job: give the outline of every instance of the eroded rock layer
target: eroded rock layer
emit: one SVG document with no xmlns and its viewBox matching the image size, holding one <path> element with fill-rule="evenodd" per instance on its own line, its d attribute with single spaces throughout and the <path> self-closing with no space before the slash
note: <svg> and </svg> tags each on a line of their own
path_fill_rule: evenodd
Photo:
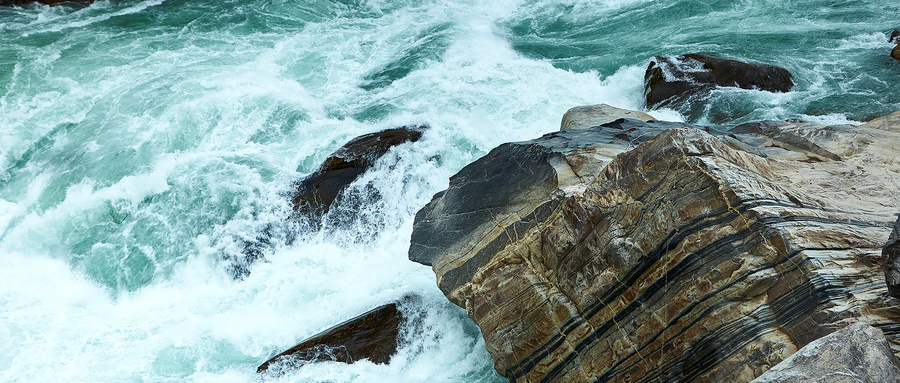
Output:
<svg viewBox="0 0 900 383">
<path fill-rule="evenodd" d="M 555 132 L 531 141 L 501 145 L 451 178 L 450 185 L 416 215 L 409 258 L 432 266 L 440 289 L 480 326 L 498 373 L 516 382 L 660 381 L 711 382 L 752 380 L 805 345 L 855 320 L 881 328 L 897 351 L 900 311 L 888 297 L 881 266 L 881 248 L 890 232 L 899 204 L 881 185 L 900 184 L 894 144 L 900 140 L 900 113 L 857 127 L 828 127 L 793 121 L 747 127 L 739 134 L 715 136 L 696 127 L 668 127 L 652 140 L 635 141 L 616 135 L 650 133 L 654 124 L 628 119 L 584 130 Z"/>
</svg>

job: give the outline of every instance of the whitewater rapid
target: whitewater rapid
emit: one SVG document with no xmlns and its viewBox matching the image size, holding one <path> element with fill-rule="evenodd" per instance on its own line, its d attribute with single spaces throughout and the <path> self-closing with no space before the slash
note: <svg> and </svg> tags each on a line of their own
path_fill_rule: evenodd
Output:
<svg viewBox="0 0 900 383">
<path fill-rule="evenodd" d="M 727 89 L 699 110 L 651 111 L 659 119 L 721 124 L 768 118 L 850 123 L 897 107 L 899 77 L 865 60 L 890 47 L 884 31 L 899 6 L 882 0 L 832 7 L 832 13 L 807 11 L 828 2 L 805 5 L 766 1 L 724 2 L 625 0 L 595 2 L 554 0 L 450 1 L 127 0 L 51 7 L 35 5 L 0 9 L 0 345 L 0 381 L 47 382 L 241 382 L 257 380 L 254 368 L 269 357 L 336 323 L 412 292 L 422 296 L 423 323 L 388 365 L 323 363 L 310 365 L 275 380 L 289 382 L 500 382 L 477 328 L 436 289 L 432 270 L 406 260 L 413 215 L 462 167 L 503 142 L 531 139 L 558 128 L 562 114 L 572 106 L 603 103 L 630 109 L 641 109 L 643 72 L 652 55 L 707 51 L 784 65 L 794 72 L 799 87 L 788 95 Z M 409 124 L 430 125 L 420 142 L 398 146 L 350 190 L 367 202 L 339 224 L 317 229 L 287 223 L 290 184 L 315 170 L 327 155 L 357 135 Z M 265 261 L 253 264 L 246 279 L 234 279 L 227 269 L 242 253 L 242 245 L 267 229 L 275 235 Z M 795 45 L 805 35 L 807 50 Z"/>
</svg>

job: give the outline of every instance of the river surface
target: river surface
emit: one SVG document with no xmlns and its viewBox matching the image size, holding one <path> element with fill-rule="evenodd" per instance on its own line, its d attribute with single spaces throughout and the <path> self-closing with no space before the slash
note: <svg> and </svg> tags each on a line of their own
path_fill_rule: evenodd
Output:
<svg viewBox="0 0 900 383">
<path fill-rule="evenodd" d="M 571 106 L 602 103 L 641 110 L 643 73 L 653 55 L 701 52 L 729 58 L 784 66 L 794 74 L 796 90 L 782 94 L 730 88 L 717 90 L 705 101 L 674 110 L 649 111 L 657 117 L 727 128 L 750 120 L 799 118 L 824 123 L 856 123 L 900 108 L 900 64 L 889 57 L 888 32 L 899 25 L 900 4 L 895 0 L 826 1 L 822 0 L 399 0 L 122 0 L 81 5 L 0 7 L 0 346 L 0 382 L 244 382 L 260 380 L 291 382 L 500 382 L 477 327 L 438 291 L 431 269 L 406 260 L 414 214 L 462 167 L 503 142 L 531 139 L 558 128 L 561 116 Z M 322 363 L 303 366 L 279 377 L 257 377 L 256 365 L 333 324 L 409 294 L 423 297 L 410 309 L 421 314 L 416 328 L 403 338 L 399 353 L 387 365 Z M 421 141 L 396 147 L 350 189 L 348 199 L 322 227 L 287 223 L 290 184 L 312 172 L 330 153 L 357 135 L 409 124 L 430 125 Z M 262 232 L 271 235 L 263 261 L 247 264 L 242 259 L 247 243 L 257 243 Z M 249 269 L 249 276 L 234 278 L 239 268 Z"/>
</svg>

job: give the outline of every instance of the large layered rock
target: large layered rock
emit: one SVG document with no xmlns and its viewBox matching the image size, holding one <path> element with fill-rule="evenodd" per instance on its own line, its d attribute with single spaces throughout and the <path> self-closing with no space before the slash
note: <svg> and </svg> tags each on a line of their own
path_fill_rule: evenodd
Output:
<svg viewBox="0 0 900 383">
<path fill-rule="evenodd" d="M 900 362 L 893 353 L 881 330 L 862 323 L 854 323 L 836 332 L 813 341 L 767 372 L 753 381 L 753 383 L 893 383 L 900 382 Z"/>
<path fill-rule="evenodd" d="M 326 361 L 349 363 L 365 359 L 377 364 L 387 363 L 396 352 L 398 344 L 401 327 L 406 319 L 396 302 L 378 307 L 324 331 L 273 357 L 258 367 L 257 372 L 262 373 L 274 368 L 281 372 L 310 363 Z M 408 297 L 403 300 L 417 299 L 413 297 Z"/>
<path fill-rule="evenodd" d="M 900 203 L 886 185 L 900 185 L 900 169 L 895 146 L 900 140 L 900 113 L 858 127 L 813 125 L 798 121 L 776 122 L 744 127 L 738 134 L 722 135 L 687 126 L 671 128 L 627 151 L 638 142 L 615 138 L 621 133 L 652 132 L 652 124 L 630 119 L 583 130 L 555 132 L 535 140 L 501 145 L 451 178 L 450 185 L 417 214 L 409 254 L 411 259 L 432 266 L 440 289 L 480 326 L 498 373 L 516 382 L 670 381 L 691 382 L 750 381 L 812 341 L 857 320 L 882 328 L 896 352 L 900 347 L 898 340 L 900 310 L 890 302 L 883 277 L 880 253 Z"/>
<path fill-rule="evenodd" d="M 645 73 L 645 95 L 647 108 L 653 108 L 677 106 L 695 95 L 703 95 L 717 86 L 724 87 L 737 87 L 745 89 L 756 89 L 774 92 L 788 92 L 794 86 L 791 73 L 783 68 L 771 65 L 747 63 L 731 60 L 722 59 L 700 54 L 687 54 L 680 56 L 657 56 L 652 59 Z"/>
</svg>

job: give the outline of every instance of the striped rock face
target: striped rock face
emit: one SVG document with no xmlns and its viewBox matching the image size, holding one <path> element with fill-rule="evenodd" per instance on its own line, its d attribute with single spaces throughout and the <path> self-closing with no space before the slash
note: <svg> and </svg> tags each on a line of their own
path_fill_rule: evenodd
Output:
<svg viewBox="0 0 900 383">
<path fill-rule="evenodd" d="M 897 187 L 900 183 L 900 165 L 895 147 L 900 141 L 900 113 L 858 127 L 829 127 L 793 122 L 773 122 L 743 128 L 739 134 L 717 137 L 694 127 L 674 127 L 630 150 L 627 138 L 611 141 L 609 127 L 557 132 L 532 141 L 502 145 L 452 178 L 449 186 L 416 215 L 409 258 L 433 267 L 440 289 L 480 326 L 498 373 L 516 382 L 697 382 L 750 381 L 812 341 L 857 320 L 882 329 L 896 354 L 900 349 L 900 307 L 887 294 L 880 253 L 898 211 Z"/>
</svg>

